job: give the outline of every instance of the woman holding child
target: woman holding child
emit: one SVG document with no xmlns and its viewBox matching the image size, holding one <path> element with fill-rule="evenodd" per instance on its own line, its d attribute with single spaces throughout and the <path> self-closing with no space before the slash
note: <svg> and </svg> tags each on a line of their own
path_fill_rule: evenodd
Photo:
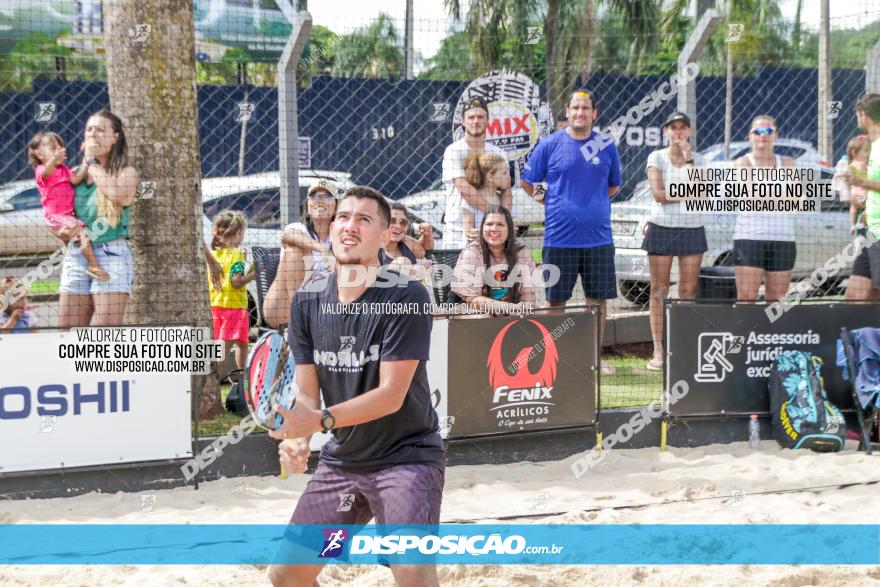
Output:
<svg viewBox="0 0 880 587">
<path fill-rule="evenodd" d="M 95 262 L 90 262 L 78 247 L 69 247 L 62 268 L 60 290 L 60 327 L 88 326 L 94 316 L 96 325 L 122 325 L 133 281 L 133 265 L 128 233 L 129 219 L 139 181 L 137 172 L 128 162 L 127 144 L 122 121 L 106 109 L 92 115 L 86 123 L 84 149 L 87 167 L 74 187 L 73 211 L 76 217 L 92 235 L 91 246 Z"/>
</svg>

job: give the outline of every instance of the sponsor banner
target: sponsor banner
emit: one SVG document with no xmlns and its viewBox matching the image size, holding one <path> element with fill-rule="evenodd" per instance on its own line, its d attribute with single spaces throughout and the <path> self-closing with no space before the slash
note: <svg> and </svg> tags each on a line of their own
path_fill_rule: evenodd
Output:
<svg viewBox="0 0 880 587">
<path fill-rule="evenodd" d="M 443 439 L 448 438 L 454 425 L 454 418 L 449 417 L 448 406 L 448 359 L 449 345 L 448 340 L 449 320 L 443 319 L 434 319 L 432 327 L 430 353 L 430 358 L 426 366 L 431 393 L 432 404 L 438 415 L 440 422 L 440 432 Z"/>
<path fill-rule="evenodd" d="M 201 525 L 82 525 L 0 524 L 0 564 L 334 564 L 625 564 L 629 565 L 696 564 L 740 565 L 745 564 L 817 564 L 880 565 L 880 526 L 876 525 L 549 525 L 545 524 L 495 525 L 371 526 Z"/>
<path fill-rule="evenodd" d="M 77 368 L 77 361 L 65 357 L 68 350 L 84 349 L 93 355 L 103 352 L 108 360 L 114 357 L 113 351 L 124 347 L 117 343 L 86 343 L 78 341 L 77 333 L 85 330 L 66 332 L 43 332 L 0 336 L 0 353 L 7 368 L 0 384 L 0 447 L 0 473 L 192 457 L 190 372 L 164 369 L 173 359 L 138 359 L 138 364 L 151 365 L 150 369 L 136 372 Z M 159 353 L 167 346 L 143 346 Z M 136 361 L 113 359 L 113 363 L 129 364 Z M 104 328 L 102 332 L 117 330 Z"/>
<path fill-rule="evenodd" d="M 490 318 L 451 321 L 449 328 L 449 389 L 454 390 L 449 400 L 449 414 L 454 420 L 453 437 L 522 432 L 592 424 L 596 421 L 595 365 L 596 317 L 593 313 L 569 313 L 553 315 L 537 315 L 522 319 Z"/>
<path fill-rule="evenodd" d="M 773 322 L 767 318 L 767 304 L 698 304 L 676 302 L 667 307 L 667 348 L 670 354 L 667 371 L 667 390 L 671 382 L 686 380 L 690 385 L 689 393 L 667 409 L 671 416 L 769 413 L 768 378 L 778 352 L 785 350 L 803 350 L 819 357 L 823 360 L 822 375 L 828 399 L 840 409 L 851 409 L 853 405 L 849 384 L 842 376 L 842 369 L 836 366 L 836 343 L 842 326 L 851 329 L 867 326 L 880 326 L 880 304 L 811 303 L 795 305 Z"/>
<path fill-rule="evenodd" d="M 478 96 L 486 100 L 489 112 L 486 140 L 506 153 L 508 160 L 514 163 L 513 186 L 518 186 L 528 155 L 540 139 L 546 137 L 555 130 L 549 105 L 540 98 L 540 89 L 527 75 L 504 69 L 489 72 L 471 82 L 461 95 L 453 113 L 453 138 L 459 141 L 464 135 L 462 120 L 464 106 L 468 99 Z"/>
</svg>

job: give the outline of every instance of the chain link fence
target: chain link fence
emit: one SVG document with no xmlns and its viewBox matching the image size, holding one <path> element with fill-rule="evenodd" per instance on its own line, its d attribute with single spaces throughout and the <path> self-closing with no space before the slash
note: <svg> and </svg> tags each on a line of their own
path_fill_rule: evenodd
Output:
<svg viewBox="0 0 880 587">
<path fill-rule="evenodd" d="M 547 100 L 542 64 L 504 47 L 491 68 L 479 68 L 466 56 L 471 47 L 465 24 L 455 24 L 448 35 L 462 40 L 440 46 L 445 53 L 423 62 L 417 79 L 402 79 L 403 35 L 377 39 L 365 52 L 383 79 L 336 76 L 376 22 L 345 23 L 346 35 L 313 28 L 313 40 L 301 63 L 297 110 L 300 140 L 300 197 L 320 179 L 334 180 L 341 189 L 354 183 L 372 186 L 391 199 L 406 202 L 415 222 L 432 224 L 439 250 L 460 248 L 446 245 L 449 187 L 442 182 L 444 150 L 461 134 L 463 97 L 481 94 L 489 104 L 487 140 L 507 153 L 517 234 L 537 266 L 543 261 L 545 209 L 518 186 L 529 154 L 557 128 L 557 112 Z M 601 129 L 638 108 L 637 120 L 628 120 L 617 142 L 621 165 L 620 192 L 611 199 L 610 222 L 615 248 L 616 283 L 606 309 L 609 317 L 627 319 L 641 311 L 641 345 L 607 357 L 617 375 L 603 381 L 603 408 L 642 405 L 660 396 L 660 372 L 644 367 L 651 353 L 646 312 L 651 298 L 651 268 L 643 243 L 655 200 L 645 172 L 649 154 L 667 144 L 662 124 L 677 107 L 677 96 L 665 94 L 677 72 L 675 50 L 633 72 L 626 46 L 606 35 L 599 39 L 590 76 L 571 85 L 589 88 Z M 87 39 L 101 39 L 100 17 L 92 14 L 89 31 L 37 39 L 43 47 L 75 47 L 54 57 L 26 52 L 26 38 L 6 49 L 0 64 L 0 149 L 0 271 L 20 280 L 62 245 L 46 227 L 28 153 L 28 141 L 39 132 L 52 131 L 64 140 L 69 165 L 79 164 L 87 116 L 109 106 L 104 57 L 87 51 Z M 247 82 L 275 83 L 271 51 L 263 51 L 260 64 L 235 55 L 217 58 L 216 47 L 202 39 L 197 79 L 208 82 L 198 86 L 198 118 L 205 241 L 210 241 L 210 219 L 224 208 L 242 211 L 250 224 L 243 245 L 252 253 L 278 247 L 281 233 L 277 88 Z M 863 63 L 832 70 L 832 104 L 825 105 L 825 115 L 833 121 L 833 156 L 827 160 L 818 152 L 818 70 L 800 65 L 797 57 L 757 58 L 752 51 L 734 52 L 730 161 L 748 153 L 752 118 L 761 113 L 776 118 L 776 151 L 828 180 L 856 130 L 852 107 L 866 88 Z M 722 166 L 725 125 L 726 81 L 723 70 L 727 20 L 713 34 L 706 52 L 696 63 L 695 152 Z M 823 202 L 818 214 L 797 216 L 795 279 L 807 277 L 851 241 L 849 204 L 836 199 Z M 704 222 L 707 244 L 701 265 L 728 268 L 734 263 L 734 215 L 707 215 Z M 59 265 L 41 270 L 28 286 L 41 326 L 58 325 Z M 731 268 L 703 278 L 704 297 L 736 296 Z M 602 26 L 617 31 L 643 30 L 642 45 L 656 48 L 660 29 L 608 17 Z M 850 266 L 808 290 L 807 296 L 841 296 Z M 836 31 L 864 30 L 880 16 L 879 12 L 832 24 Z M 263 322 L 257 283 L 247 286 L 252 328 Z M 543 46 L 543 22 L 518 41 L 531 47 Z M 669 295 L 678 298 L 679 269 L 672 264 Z M 586 302 L 583 283 L 576 284 L 569 304 Z M 415 21 L 415 38 L 436 25 Z M 681 27 L 679 50 L 693 24 Z M 546 302 L 545 288 L 537 287 L 537 303 Z M 393 30 L 404 30 L 403 22 L 390 21 Z M 596 265 L 585 269 L 602 272 L 608 268 Z M 447 58 L 444 70 L 437 67 L 441 57 Z M 860 49 L 867 56 L 870 39 Z"/>
</svg>

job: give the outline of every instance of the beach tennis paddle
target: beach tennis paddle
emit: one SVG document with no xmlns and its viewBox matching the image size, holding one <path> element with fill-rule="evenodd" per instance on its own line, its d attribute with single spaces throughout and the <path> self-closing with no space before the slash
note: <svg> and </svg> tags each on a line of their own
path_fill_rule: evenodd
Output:
<svg viewBox="0 0 880 587">
<path fill-rule="evenodd" d="M 271 331 L 262 335 L 253 346 L 247 358 L 244 373 L 244 391 L 245 403 L 252 418 L 257 425 L 268 431 L 278 430 L 283 424 L 284 418 L 277 410 L 278 405 L 290 411 L 294 405 L 298 391 L 295 374 L 295 362 L 289 350 L 286 339 L 280 332 Z M 285 479 L 287 474 L 282 464 L 281 469 L 281 477 Z"/>
</svg>

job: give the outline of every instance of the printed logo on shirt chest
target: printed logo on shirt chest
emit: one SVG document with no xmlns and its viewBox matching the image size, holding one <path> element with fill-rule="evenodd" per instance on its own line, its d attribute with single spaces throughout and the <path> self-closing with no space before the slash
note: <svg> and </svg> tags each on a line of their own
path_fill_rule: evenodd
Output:
<svg viewBox="0 0 880 587">
<path fill-rule="evenodd" d="M 340 336 L 340 342 L 338 350 L 314 350 L 314 362 L 316 366 L 323 366 L 334 372 L 349 372 L 353 373 L 363 371 L 363 366 L 370 362 L 379 360 L 379 345 L 370 345 L 367 350 L 357 350 L 357 340 L 355 336 Z"/>
</svg>

